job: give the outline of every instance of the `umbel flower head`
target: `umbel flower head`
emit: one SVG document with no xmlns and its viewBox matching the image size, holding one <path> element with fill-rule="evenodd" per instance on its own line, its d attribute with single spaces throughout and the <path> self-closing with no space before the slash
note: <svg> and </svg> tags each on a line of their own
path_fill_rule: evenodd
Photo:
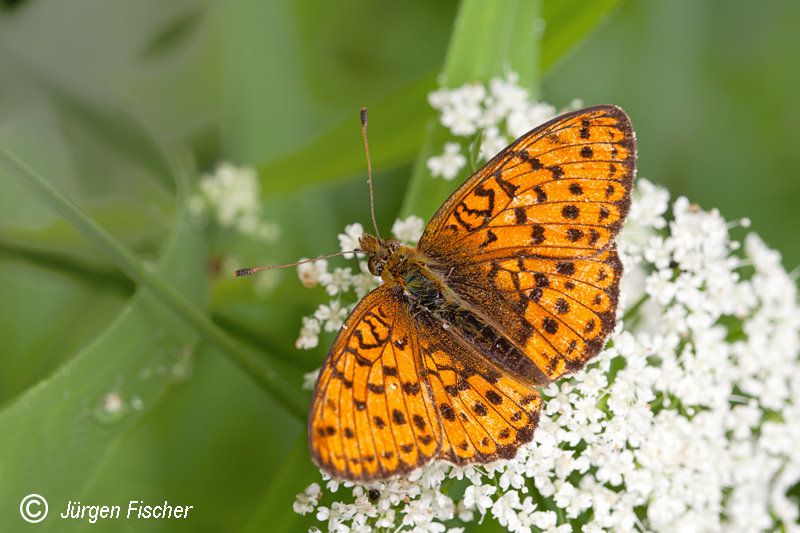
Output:
<svg viewBox="0 0 800 533">
<path fill-rule="evenodd" d="M 681 197 L 670 202 L 668 191 L 639 178 L 626 225 L 617 242 L 625 268 L 617 329 L 600 355 L 583 370 L 543 389 L 544 408 L 532 442 L 520 448 L 515 458 L 461 468 L 438 461 L 399 479 L 362 485 L 327 479 L 313 484 L 298 496 L 293 509 L 300 514 L 313 513 L 322 529 L 333 531 L 463 531 L 471 523 L 489 519 L 514 532 L 783 530 L 800 532 L 797 495 L 800 481 L 800 311 L 795 282 L 781 265 L 780 256 L 752 232 L 740 243 L 730 232 L 743 233 L 748 221 L 726 222 L 716 210 L 705 211 Z M 512 79 L 494 81 L 488 88 L 474 85 L 430 95 L 444 125 L 467 142 L 482 129 L 493 127 L 510 136 L 510 104 L 534 106 Z M 298 347 L 316 347 L 321 333 L 335 331 L 357 299 L 380 282 L 365 268 L 334 268 L 320 262 L 303 265 L 298 274 L 307 287 L 320 286 L 335 298 L 304 319 Z M 393 234 L 413 243 L 422 231 L 422 220 L 416 217 L 396 222 Z M 343 246 L 356 238 L 362 228 L 350 226 L 341 237 Z"/>
<path fill-rule="evenodd" d="M 228 228 L 257 240 L 268 242 L 275 241 L 279 233 L 278 226 L 265 218 L 260 201 L 261 190 L 255 169 L 248 167 L 237 167 L 227 162 L 222 162 L 213 171 L 202 176 L 198 185 L 198 190 L 190 199 L 189 210 L 196 219 L 209 218 L 224 228 Z"/>
</svg>

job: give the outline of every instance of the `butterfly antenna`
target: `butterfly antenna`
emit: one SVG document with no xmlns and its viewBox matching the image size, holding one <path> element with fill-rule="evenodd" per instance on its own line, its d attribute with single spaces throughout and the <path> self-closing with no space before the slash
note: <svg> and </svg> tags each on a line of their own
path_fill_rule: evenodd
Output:
<svg viewBox="0 0 800 533">
<path fill-rule="evenodd" d="M 311 259 L 307 259 L 287 264 L 243 268 L 235 271 L 233 276 L 238 277 L 247 276 L 257 272 L 278 269 L 293 267 L 303 264 L 313 262 L 319 260 L 351 253 L 366 253 L 365 251 L 356 249 L 351 251 L 339 252 L 329 254 L 316 257 Z"/>
<path fill-rule="evenodd" d="M 367 163 L 370 198 L 370 206 L 372 222 L 377 237 L 380 242 L 381 239 L 376 220 L 374 204 L 374 192 L 372 170 L 372 165 L 369 148 L 367 133 L 367 109 L 362 106 L 360 113 L 362 136 Z"/>
</svg>

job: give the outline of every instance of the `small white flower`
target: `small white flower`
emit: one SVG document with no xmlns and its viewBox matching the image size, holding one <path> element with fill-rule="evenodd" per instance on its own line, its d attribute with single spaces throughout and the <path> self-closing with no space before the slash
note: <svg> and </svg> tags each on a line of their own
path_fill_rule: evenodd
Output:
<svg viewBox="0 0 800 533">
<path fill-rule="evenodd" d="M 454 142 L 449 142 L 445 144 L 444 152 L 442 155 L 430 157 L 427 161 L 427 166 L 433 177 L 441 177 L 447 180 L 451 180 L 457 176 L 459 172 L 466 164 L 466 157 L 461 154 L 461 145 Z"/>
<path fill-rule="evenodd" d="M 293 510 L 297 513 L 303 515 L 312 512 L 318 503 L 321 495 L 321 490 L 320 485 L 316 483 L 313 483 L 305 489 L 303 493 L 298 494 L 293 505 Z"/>
<path fill-rule="evenodd" d="M 506 147 L 509 143 L 508 139 L 505 136 L 501 135 L 499 129 L 495 126 L 490 126 L 483 130 L 483 134 L 481 138 L 481 144 L 479 152 L 479 158 L 482 160 L 489 160 Z"/>
<path fill-rule="evenodd" d="M 441 89 L 431 94 L 429 100 L 432 106 L 441 112 L 441 122 L 450 130 L 453 135 L 462 136 L 471 135 L 476 132 L 481 121 L 483 112 L 482 103 L 486 95 L 486 90 L 481 84 L 469 84 L 458 88 L 449 90 Z"/>
<path fill-rule="evenodd" d="M 532 514 L 533 521 L 533 525 L 542 530 L 546 531 L 556 526 L 557 524 L 557 516 L 555 512 L 551 511 L 537 511 Z"/>
<path fill-rule="evenodd" d="M 556 110 L 552 105 L 532 100 L 529 90 L 519 85 L 517 75 L 511 71 L 505 78 L 496 77 L 491 80 L 487 88 L 479 84 L 469 84 L 453 89 L 442 88 L 429 95 L 429 102 L 439 113 L 440 122 L 455 136 L 471 137 L 479 132 L 480 144 L 477 157 L 482 161 L 488 160 L 509 144 L 509 140 L 520 136 L 556 116 Z M 466 158 L 462 153 L 462 147 L 460 143 L 449 142 L 445 144 L 444 154 L 428 158 L 427 164 L 432 176 L 453 179 L 466 164 Z"/>
<path fill-rule="evenodd" d="M 314 390 L 321 368 L 316 369 L 303 374 L 303 381 L 302 390 Z"/>
<path fill-rule="evenodd" d="M 414 244 L 419 240 L 422 235 L 424 227 L 424 221 L 419 217 L 412 215 L 404 219 L 397 219 L 392 227 L 392 234 L 399 240 L 408 243 Z"/>
<path fill-rule="evenodd" d="M 637 179 L 636 187 L 637 201 L 632 204 L 629 214 L 629 224 L 634 224 L 640 226 L 661 229 L 666 226 L 666 222 L 663 216 L 668 209 L 669 194 L 666 189 L 660 187 L 645 179 Z"/>
<path fill-rule="evenodd" d="M 322 322 L 325 331 L 330 332 L 338 331 L 341 327 L 348 314 L 348 309 L 342 306 L 339 300 L 333 300 L 326 304 L 321 304 L 315 312 L 314 316 L 321 324 Z"/>
<path fill-rule="evenodd" d="M 514 110 L 508 117 L 507 122 L 507 128 L 509 135 L 515 139 L 556 116 L 556 110 L 552 105 L 542 102 L 535 102 L 527 106 L 524 106 Z"/>
<path fill-rule="evenodd" d="M 344 232 L 344 233 L 338 235 L 338 239 L 340 244 L 340 250 L 345 253 L 343 254 L 345 258 L 351 258 L 356 255 L 353 253 L 347 253 L 360 248 L 360 239 L 364 232 L 363 226 L 357 222 L 346 226 Z"/>
<path fill-rule="evenodd" d="M 351 268 L 347 267 L 337 267 L 331 272 L 326 272 L 320 275 L 319 280 L 320 284 L 324 286 L 329 295 L 334 296 L 348 291 L 352 285 L 353 275 Z"/>
<path fill-rule="evenodd" d="M 463 522 L 471 522 L 474 518 L 474 514 L 472 510 L 465 503 L 463 499 L 457 503 L 456 510 L 456 514 L 459 520 Z"/>
<path fill-rule="evenodd" d="M 298 349 L 310 349 L 315 348 L 318 344 L 318 338 L 320 331 L 320 324 L 318 320 L 310 317 L 303 317 L 303 324 L 301 330 L 300 335 L 295 344 Z"/>
<path fill-rule="evenodd" d="M 521 522 L 518 517 L 518 511 L 521 507 L 518 490 L 509 490 L 496 499 L 491 508 L 492 515 L 501 525 L 506 527 L 509 531 L 517 531 L 521 525 Z"/>
<path fill-rule="evenodd" d="M 329 508 L 324 506 L 320 506 L 317 511 L 316 516 L 317 520 L 321 521 L 325 521 L 329 519 L 330 517 L 330 510 Z"/>
<path fill-rule="evenodd" d="M 484 110 L 482 124 L 484 128 L 492 127 L 496 126 L 504 120 L 515 110 L 528 105 L 529 94 L 528 90 L 518 85 L 518 77 L 515 73 L 511 73 L 505 78 L 496 77 L 491 80 L 489 86 L 489 93 L 484 102 Z"/>
<path fill-rule="evenodd" d="M 198 217 L 210 212 L 220 225 L 234 229 L 242 234 L 267 242 L 274 241 L 279 236 L 279 228 L 273 223 L 265 220 L 260 200 L 261 189 L 255 169 L 248 167 L 236 167 L 223 161 L 212 173 L 205 174 L 201 177 L 198 187 L 198 192 L 190 201 L 190 211 L 194 217 Z"/>
<path fill-rule="evenodd" d="M 491 496 L 496 492 L 497 488 L 490 485 L 470 485 L 465 491 L 463 500 L 466 507 L 475 509 L 482 515 L 493 506 L 493 502 Z"/>
<path fill-rule="evenodd" d="M 654 272 L 647 277 L 645 288 L 647 294 L 654 298 L 660 305 L 666 305 L 670 303 L 677 293 L 678 287 L 673 281 L 673 273 L 669 270 L 665 269 Z"/>
<path fill-rule="evenodd" d="M 320 277 L 327 273 L 327 268 L 328 262 L 324 259 L 319 259 L 314 261 L 299 264 L 297 268 L 299 278 L 302 284 L 307 288 L 313 288 L 319 283 Z M 303 261 L 308 261 L 307 257 L 300 260 Z"/>
</svg>

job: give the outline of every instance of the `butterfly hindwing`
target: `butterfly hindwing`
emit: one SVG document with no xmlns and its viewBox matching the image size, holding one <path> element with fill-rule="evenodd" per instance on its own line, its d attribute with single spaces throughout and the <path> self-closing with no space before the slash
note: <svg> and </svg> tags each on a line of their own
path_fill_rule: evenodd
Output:
<svg viewBox="0 0 800 533">
<path fill-rule="evenodd" d="M 588 258 L 569 260 L 508 258 L 479 260 L 452 271 L 448 285 L 468 302 L 480 302 L 480 311 L 490 317 L 506 336 L 518 346 L 551 381 L 564 374 L 576 371 L 601 350 L 606 338 L 614 329 L 619 280 L 623 269 L 613 247 Z"/>
<path fill-rule="evenodd" d="M 433 401 L 441 424 L 442 442 L 439 457 L 455 464 L 484 463 L 514 456 L 519 446 L 531 440 L 538 421 L 541 399 L 535 389 L 519 382 L 489 362 L 480 354 L 461 343 L 439 322 L 420 318 L 420 348 Z"/>
<path fill-rule="evenodd" d="M 404 304 L 388 286 L 383 285 L 370 293 L 357 305 L 338 335 L 320 372 L 309 419 L 309 440 L 312 456 L 322 469 L 338 478 L 357 480 L 382 479 L 410 471 L 426 463 L 438 454 L 440 443 L 438 421 L 430 400 L 427 385 L 421 375 L 421 357 L 418 351 L 417 333 Z"/>
<path fill-rule="evenodd" d="M 428 313 L 418 309 L 415 317 L 396 291 L 385 284 L 366 296 L 347 320 L 320 373 L 309 420 L 309 440 L 312 456 L 322 469 L 340 479 L 360 480 L 383 479 L 409 472 L 437 457 L 458 464 L 489 461 L 512 457 L 520 445 L 531 440 L 539 415 L 542 400 L 535 390 L 505 374 L 472 349 L 461 344 Z"/>
</svg>

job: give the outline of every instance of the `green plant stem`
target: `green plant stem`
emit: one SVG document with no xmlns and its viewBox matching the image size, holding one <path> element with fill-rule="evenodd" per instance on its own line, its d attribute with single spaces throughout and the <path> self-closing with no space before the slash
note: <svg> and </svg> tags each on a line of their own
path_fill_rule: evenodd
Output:
<svg viewBox="0 0 800 533">
<path fill-rule="evenodd" d="M 199 333 L 205 340 L 219 349 L 258 383 L 273 398 L 299 419 L 304 419 L 307 411 L 307 402 L 297 388 L 287 383 L 266 363 L 242 347 L 222 330 L 215 326 L 211 320 L 195 308 L 172 286 L 163 280 L 152 268 L 140 261 L 137 256 L 92 219 L 77 205 L 5 148 L 0 147 L 0 167 L 5 169 L 40 200 L 56 213 L 63 217 L 127 276 L 140 286 L 149 289 L 158 300 L 170 308 L 182 319 Z"/>
</svg>

